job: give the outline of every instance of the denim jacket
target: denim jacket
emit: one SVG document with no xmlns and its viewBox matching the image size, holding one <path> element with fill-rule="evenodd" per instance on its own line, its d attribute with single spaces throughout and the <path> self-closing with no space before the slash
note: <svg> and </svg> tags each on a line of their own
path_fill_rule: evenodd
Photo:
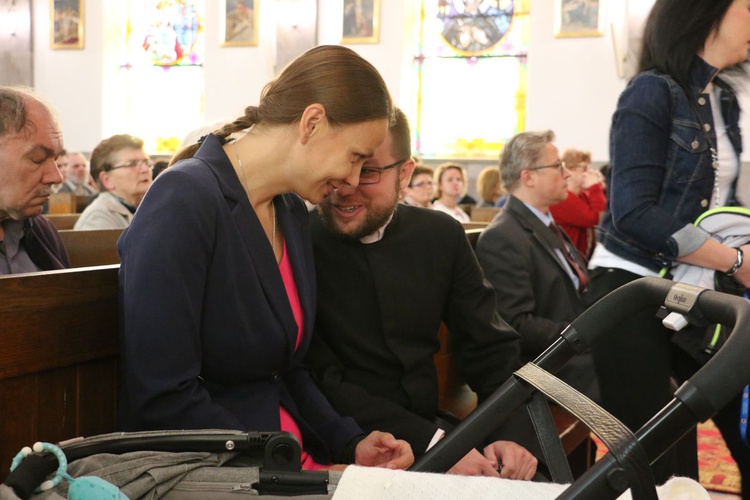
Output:
<svg viewBox="0 0 750 500">
<path fill-rule="evenodd" d="M 714 183 L 714 172 L 710 147 L 717 145 L 709 96 L 703 90 L 719 70 L 696 56 L 690 76 L 690 87 L 697 99 L 688 95 L 670 76 L 655 70 L 645 71 L 634 77 L 620 96 L 610 131 L 611 178 L 608 191 L 608 206 L 598 234 L 599 241 L 614 254 L 655 271 L 668 266 L 678 256 L 693 252 L 708 239 L 708 234 L 692 225 L 699 215 L 709 209 Z M 739 104 L 731 88 L 717 78 L 712 81 L 720 90 L 720 107 L 729 137 L 738 159 L 742 149 L 739 125 Z M 726 205 L 736 204 L 735 195 L 737 183 L 735 178 Z"/>
</svg>

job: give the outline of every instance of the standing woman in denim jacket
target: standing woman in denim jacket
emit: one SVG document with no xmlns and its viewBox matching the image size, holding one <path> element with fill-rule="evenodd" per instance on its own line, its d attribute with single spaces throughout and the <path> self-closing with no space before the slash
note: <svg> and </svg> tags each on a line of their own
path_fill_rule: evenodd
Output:
<svg viewBox="0 0 750 500">
<path fill-rule="evenodd" d="M 721 75 L 747 61 L 750 38 L 750 0 L 657 0 L 646 23 L 638 73 L 619 97 L 610 132 L 611 182 L 608 189 L 609 203 L 598 236 L 598 244 L 591 259 L 592 281 L 588 292 L 597 298 L 641 276 L 658 276 L 660 269 L 678 261 L 724 272 L 731 271 L 738 281 L 750 287 L 750 245 L 743 246 L 745 261 L 736 249 L 717 243 L 692 223 L 709 208 L 737 203 L 735 196 L 741 148 L 738 102 L 731 86 Z M 635 431 L 671 399 L 670 376 L 683 381 L 700 365 L 674 343 L 673 333 L 662 326 L 652 310 L 644 310 L 619 326 L 592 348 L 600 380 L 604 407 Z M 675 474 L 697 478 L 697 445 L 694 431 L 653 465 L 654 478 L 659 484 Z M 715 419 L 743 473 L 743 486 L 750 477 L 750 454 L 739 436 L 739 406 L 724 409 Z"/>
</svg>

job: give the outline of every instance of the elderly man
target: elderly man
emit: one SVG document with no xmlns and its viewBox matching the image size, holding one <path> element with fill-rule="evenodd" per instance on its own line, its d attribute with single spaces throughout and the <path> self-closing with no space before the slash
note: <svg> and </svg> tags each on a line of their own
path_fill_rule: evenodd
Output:
<svg viewBox="0 0 750 500">
<path fill-rule="evenodd" d="M 48 200 L 55 184 L 62 182 L 62 176 L 54 161 L 63 150 L 62 133 L 51 109 L 29 90 L 13 87 L 0 86 L 0 275 L 69 268 L 68 256 L 54 226 L 41 214 L 44 205 Z"/>
<path fill-rule="evenodd" d="M 382 429 L 410 443 L 416 456 L 420 456 L 449 429 L 438 421 L 438 386 L 433 356 L 439 347 L 438 330 L 442 320 L 450 327 L 456 356 L 469 385 L 477 392 L 480 401 L 492 393 L 518 367 L 519 336 L 499 317 L 495 309 L 493 293 L 482 274 L 461 224 L 438 211 L 398 204 L 399 191 L 407 186 L 415 165 L 411 157 L 409 127 L 405 116 L 400 111 L 384 142 L 363 166 L 358 187 L 342 186 L 323 201 L 310 220 L 318 280 L 318 303 L 316 327 L 308 357 L 314 376 L 328 399 L 340 413 L 352 416 L 364 430 Z M 474 449 L 451 470 L 455 473 L 531 479 L 535 472 L 537 460 L 521 446 L 507 441 L 497 441 L 486 447 L 483 455 Z"/>
<path fill-rule="evenodd" d="M 521 335 L 521 358 L 524 362 L 535 358 L 557 338 L 567 325 L 585 310 L 584 292 L 588 282 L 588 274 L 583 259 L 575 246 L 555 224 L 549 207 L 565 200 L 567 196 L 567 180 L 571 174 L 560 159 L 552 131 L 518 133 L 505 146 L 501 155 L 500 172 L 509 197 L 503 209 L 480 235 L 476 248 L 477 256 L 487 278 L 493 284 L 500 313 Z M 576 356 L 558 372 L 558 376 L 591 398 L 597 400 L 599 393 L 597 380 L 590 353 Z"/>
<path fill-rule="evenodd" d="M 91 185 L 90 178 L 90 170 L 89 165 L 84 155 L 79 152 L 70 152 L 65 154 L 63 162 L 58 161 L 58 165 L 64 177 L 64 182 L 59 188 L 57 192 L 62 193 L 73 193 L 80 196 L 90 196 L 94 195 L 99 191 Z"/>
<path fill-rule="evenodd" d="M 92 174 L 101 188 L 101 193 L 82 213 L 73 229 L 80 230 L 109 229 L 124 229 L 129 225 L 139 204 L 152 182 L 153 164 L 144 150 L 142 140 L 126 134 L 113 136 L 100 142 L 93 151 L 91 157 Z"/>
</svg>

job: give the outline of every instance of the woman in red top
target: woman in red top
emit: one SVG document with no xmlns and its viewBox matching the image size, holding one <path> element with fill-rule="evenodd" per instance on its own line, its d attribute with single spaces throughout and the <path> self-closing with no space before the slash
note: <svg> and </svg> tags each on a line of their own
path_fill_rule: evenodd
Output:
<svg viewBox="0 0 750 500">
<path fill-rule="evenodd" d="M 583 256 L 587 259 L 591 256 L 595 242 L 594 227 L 599 224 L 601 215 L 606 205 L 602 174 L 598 171 L 590 168 L 591 153 L 568 148 L 564 153 L 562 159 L 571 175 L 568 179 L 568 196 L 566 200 L 550 208 L 555 221 L 567 234 Z"/>
</svg>

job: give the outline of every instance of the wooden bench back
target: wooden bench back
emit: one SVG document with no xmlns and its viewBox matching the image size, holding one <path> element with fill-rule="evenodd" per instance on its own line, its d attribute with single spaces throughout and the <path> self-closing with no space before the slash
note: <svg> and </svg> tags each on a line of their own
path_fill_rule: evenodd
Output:
<svg viewBox="0 0 750 500">
<path fill-rule="evenodd" d="M 118 369 L 118 265 L 79 269 L 0 276 L 0 410 L 0 469 L 8 471 L 12 459 L 23 446 L 30 446 L 37 441 L 56 442 L 76 437 L 112 432 L 115 424 Z"/>
<path fill-rule="evenodd" d="M 494 207 L 474 207 L 471 211 L 470 217 L 472 221 L 477 222 L 491 222 L 494 218 L 496 214 L 500 211 L 500 208 Z"/>
<path fill-rule="evenodd" d="M 50 197 L 48 208 L 48 213 L 53 214 L 63 214 L 80 213 L 86 208 L 93 198 L 93 196 L 83 196 L 72 193 L 53 193 Z"/>
<path fill-rule="evenodd" d="M 120 260 L 117 251 L 116 243 L 123 231 L 122 229 L 106 229 L 102 230 L 62 230 L 58 231 L 67 251 L 72 268 L 115 264 L 119 264 Z"/>
<path fill-rule="evenodd" d="M 75 213 L 68 213 L 66 214 L 46 214 L 45 217 L 50 220 L 58 231 L 63 230 L 71 230 L 74 226 L 81 214 Z"/>
</svg>

